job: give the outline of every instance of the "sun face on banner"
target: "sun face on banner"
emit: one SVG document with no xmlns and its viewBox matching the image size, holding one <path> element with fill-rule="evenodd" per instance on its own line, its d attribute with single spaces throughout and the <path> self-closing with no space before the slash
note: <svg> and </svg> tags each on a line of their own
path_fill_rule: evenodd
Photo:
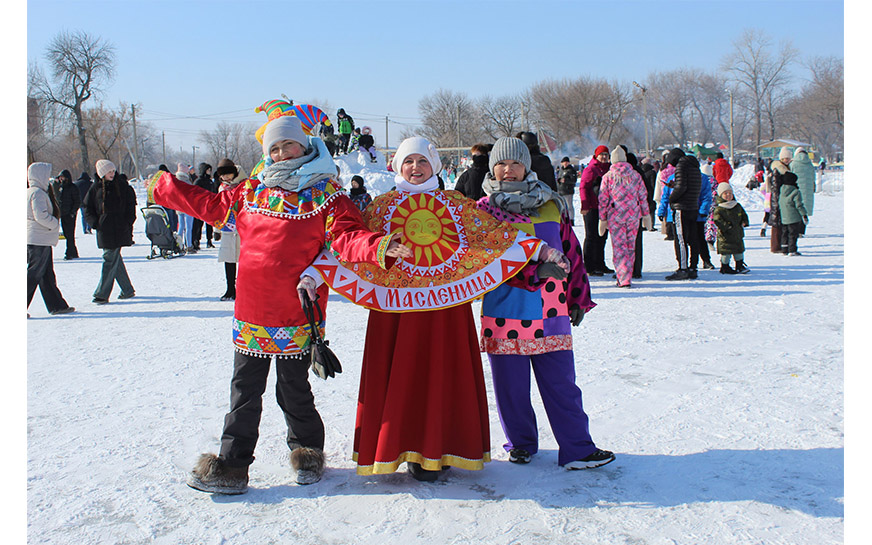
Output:
<svg viewBox="0 0 872 545">
<path fill-rule="evenodd" d="M 457 212 L 452 202 L 446 200 L 439 194 L 424 193 L 419 195 L 402 194 L 391 208 L 386 226 L 389 232 L 401 232 L 403 243 L 410 247 L 414 256 L 401 262 L 400 267 L 414 275 L 431 276 L 455 269 L 467 247 L 466 241 Z"/>
</svg>

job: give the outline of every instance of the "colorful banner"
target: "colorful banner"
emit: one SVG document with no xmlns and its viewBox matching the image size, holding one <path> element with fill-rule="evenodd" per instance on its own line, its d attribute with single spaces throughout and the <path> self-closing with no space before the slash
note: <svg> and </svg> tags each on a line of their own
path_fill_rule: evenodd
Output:
<svg viewBox="0 0 872 545">
<path fill-rule="evenodd" d="M 401 233 L 400 241 L 413 251 L 411 258 L 397 260 L 393 267 L 386 270 L 370 264 L 340 262 L 332 252 L 325 250 L 316 259 L 313 265 L 332 289 L 357 304 L 371 309 L 389 312 L 424 311 L 456 306 L 470 301 L 492 290 L 516 274 L 528 263 L 540 243 L 539 239 L 529 236 L 477 209 L 474 202 L 453 191 L 436 191 L 420 194 L 412 194 L 393 191 L 376 198 L 364 212 L 364 221 L 373 232 Z"/>
</svg>

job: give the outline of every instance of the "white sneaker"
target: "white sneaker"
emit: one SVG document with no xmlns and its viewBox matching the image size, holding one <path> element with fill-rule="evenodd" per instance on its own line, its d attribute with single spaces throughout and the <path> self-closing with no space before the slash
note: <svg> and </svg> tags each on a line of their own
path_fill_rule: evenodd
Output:
<svg viewBox="0 0 872 545">
<path fill-rule="evenodd" d="M 598 449 L 593 453 L 585 458 L 567 463 L 564 467 L 568 470 L 590 469 L 602 466 L 614 461 L 615 455 L 611 452 Z"/>
</svg>

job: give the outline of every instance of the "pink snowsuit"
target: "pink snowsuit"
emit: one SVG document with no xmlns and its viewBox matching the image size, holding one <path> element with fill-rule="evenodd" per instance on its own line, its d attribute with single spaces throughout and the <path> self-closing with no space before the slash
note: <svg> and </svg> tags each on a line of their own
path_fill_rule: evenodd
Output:
<svg viewBox="0 0 872 545">
<path fill-rule="evenodd" d="M 598 199 L 600 221 L 607 221 L 612 243 L 613 259 L 619 287 L 630 285 L 633 269 L 635 253 L 635 241 L 641 218 L 649 214 L 646 188 L 640 175 L 626 162 L 612 163 L 608 172 L 603 176 Z"/>
</svg>

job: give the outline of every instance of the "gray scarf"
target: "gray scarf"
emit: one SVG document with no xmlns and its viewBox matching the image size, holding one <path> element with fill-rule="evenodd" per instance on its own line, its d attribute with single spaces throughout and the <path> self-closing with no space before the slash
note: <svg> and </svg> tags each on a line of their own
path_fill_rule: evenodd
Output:
<svg viewBox="0 0 872 545">
<path fill-rule="evenodd" d="M 523 181 L 517 182 L 498 182 L 490 172 L 486 174 L 482 184 L 482 188 L 485 194 L 489 196 L 490 204 L 511 213 L 535 217 L 539 216 L 538 209 L 552 199 L 562 214 L 566 209 L 566 205 L 562 198 L 543 182 L 538 179 L 535 173 L 531 171 Z"/>
<path fill-rule="evenodd" d="M 295 159 L 291 159 L 271 164 L 263 169 L 262 174 L 262 181 L 268 188 L 279 187 L 288 191 L 301 191 L 315 184 L 321 178 L 316 176 L 295 174 L 303 165 L 317 159 L 319 154 L 317 148 L 310 145 L 305 155 Z"/>
</svg>

